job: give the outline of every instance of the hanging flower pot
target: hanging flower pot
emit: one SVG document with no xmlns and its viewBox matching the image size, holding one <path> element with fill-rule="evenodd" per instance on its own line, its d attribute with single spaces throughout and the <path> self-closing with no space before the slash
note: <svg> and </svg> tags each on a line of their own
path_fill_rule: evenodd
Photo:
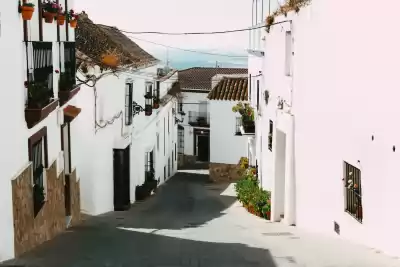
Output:
<svg viewBox="0 0 400 267">
<path fill-rule="evenodd" d="M 70 23 L 70 27 L 72 28 L 76 28 L 77 26 L 77 22 L 79 21 L 75 20 L 71 20 Z"/>
<path fill-rule="evenodd" d="M 32 19 L 33 13 L 35 9 L 34 8 L 34 4 L 30 3 L 26 3 L 21 6 L 20 7 L 20 12 L 22 16 L 23 20 L 27 21 Z"/>
<path fill-rule="evenodd" d="M 61 26 L 65 24 L 66 16 L 61 14 L 60 13 L 57 17 L 57 23 L 60 27 Z"/>
<path fill-rule="evenodd" d="M 116 68 L 118 65 L 118 60 L 117 56 L 112 54 L 107 54 L 109 55 L 104 55 L 102 59 L 102 63 L 108 67 L 112 68 Z"/>
<path fill-rule="evenodd" d="M 55 13 L 45 12 L 43 12 L 43 16 L 45 21 L 45 23 L 53 23 L 54 19 L 56 15 Z"/>
</svg>

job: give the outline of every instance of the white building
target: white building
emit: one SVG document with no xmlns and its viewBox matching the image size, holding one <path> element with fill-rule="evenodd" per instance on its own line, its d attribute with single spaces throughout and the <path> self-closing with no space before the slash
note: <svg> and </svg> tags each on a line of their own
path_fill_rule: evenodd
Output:
<svg viewBox="0 0 400 267">
<path fill-rule="evenodd" d="M 211 181 L 231 181 L 240 178 L 238 174 L 238 163 L 241 157 L 248 157 L 248 138 L 241 130 L 241 117 L 232 111 L 232 107 L 241 102 L 247 102 L 248 96 L 248 79 L 246 74 L 240 75 L 217 75 L 212 78 L 212 89 L 208 95 L 210 115 L 210 164 L 209 168 Z"/>
<path fill-rule="evenodd" d="M 79 166 L 81 179 L 82 211 L 91 215 L 95 215 L 114 210 L 125 210 L 138 198 L 137 187 L 155 181 L 161 184 L 174 174 L 177 168 L 177 126 L 175 119 L 177 103 L 173 97 L 169 95 L 173 86 L 177 81 L 177 72 L 173 71 L 163 74 L 164 68 L 156 59 L 143 50 L 117 29 L 109 26 L 95 24 L 86 16 L 81 18 L 78 31 L 77 48 L 82 55 L 79 76 L 82 81 L 88 75 L 94 75 L 100 78 L 92 88 L 93 83 L 88 81 L 77 98 L 78 103 L 86 107 L 81 113 L 77 123 L 79 127 L 79 138 L 73 140 L 73 147 L 77 147 L 77 158 L 83 163 Z M 103 70 L 98 66 L 103 54 L 107 54 L 106 45 L 120 55 L 119 61 L 123 63 L 114 74 L 111 70 Z"/>
<path fill-rule="evenodd" d="M 182 122 L 180 122 L 180 126 L 178 142 L 180 150 L 180 166 L 185 165 L 191 165 L 197 161 L 206 162 L 210 162 L 210 129 L 210 113 L 207 96 L 212 87 L 212 77 L 218 74 L 246 74 L 248 69 L 240 68 L 215 68 L 195 67 L 184 70 L 178 71 L 178 76 L 181 95 L 179 106 L 179 111 L 183 111 L 185 115 Z"/>
<path fill-rule="evenodd" d="M 269 92 L 269 104 L 262 106 L 262 124 L 257 126 L 262 131 L 263 169 L 262 178 L 272 192 L 272 218 L 275 222 L 283 217 L 285 223 L 327 234 L 337 235 L 393 255 L 400 256 L 400 248 L 396 242 L 400 236 L 400 229 L 397 224 L 399 217 L 397 209 L 400 198 L 397 189 L 400 184 L 398 163 L 400 159 L 398 148 L 400 129 L 396 123 L 400 112 L 396 70 L 393 65 L 400 57 L 397 47 L 400 43 L 397 34 L 389 29 L 370 22 L 371 17 L 376 21 L 384 21 L 388 18 L 394 18 L 391 22 L 395 24 L 398 20 L 394 8 L 378 14 L 374 8 L 367 6 L 359 13 L 360 1 L 346 2 L 344 10 L 341 1 L 315 1 L 294 11 L 295 7 L 287 7 L 287 18 L 284 14 L 275 16 L 275 25 L 271 26 L 265 40 L 264 85 Z M 391 7 L 399 6 L 397 2 L 392 1 Z M 268 143 L 267 137 L 270 132 L 272 136 Z"/>
<path fill-rule="evenodd" d="M 69 225 L 79 221 L 79 170 L 76 170 L 77 160 L 72 153 L 64 153 L 71 137 L 75 138 L 75 123 L 73 119 L 79 112 L 74 97 L 79 90 L 75 82 L 75 33 L 68 20 L 62 25 L 57 21 L 53 21 L 54 16 L 46 17 L 49 12 L 40 12 L 45 7 L 39 0 L 33 0 L 29 3 L 36 5 L 34 9 L 23 1 L 23 6 L 18 7 L 18 1 L 0 1 L 1 18 L 0 51 L 2 60 L 0 65 L 4 94 L 1 107 L 5 129 L 0 145 L 4 154 L 0 163 L 2 172 L 0 180 L 0 194 L 2 200 L 0 206 L 0 237 L 0 262 L 17 256 L 54 237 Z M 73 1 L 60 0 L 59 2 L 68 10 L 73 9 Z M 70 134 L 63 135 L 63 129 L 70 129 Z"/>
</svg>

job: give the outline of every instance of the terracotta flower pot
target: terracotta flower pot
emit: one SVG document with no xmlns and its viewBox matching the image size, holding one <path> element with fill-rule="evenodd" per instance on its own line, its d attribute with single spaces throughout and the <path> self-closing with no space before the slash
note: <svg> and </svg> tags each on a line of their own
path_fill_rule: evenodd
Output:
<svg viewBox="0 0 400 267">
<path fill-rule="evenodd" d="M 77 20 L 73 19 L 75 20 L 71 20 L 70 23 L 70 27 L 72 28 L 76 28 L 77 24 Z"/>
<path fill-rule="evenodd" d="M 25 6 L 21 6 L 21 12 L 23 20 L 31 20 L 33 15 L 34 9 L 34 7 Z"/>
<path fill-rule="evenodd" d="M 58 15 L 57 18 L 57 24 L 61 26 L 65 24 L 66 17 L 63 15 Z"/>
<path fill-rule="evenodd" d="M 102 63 L 107 66 L 109 67 L 116 68 L 118 65 L 118 60 L 116 56 L 112 55 L 105 55 L 102 60 Z M 71 20 L 70 24 L 72 22 Z"/>
<path fill-rule="evenodd" d="M 153 103 L 153 107 L 154 109 L 158 109 L 159 107 L 159 103 Z"/>
<path fill-rule="evenodd" d="M 45 12 L 43 12 L 43 16 L 45 21 L 45 23 L 53 23 L 54 19 L 56 15 L 55 13 Z"/>
</svg>

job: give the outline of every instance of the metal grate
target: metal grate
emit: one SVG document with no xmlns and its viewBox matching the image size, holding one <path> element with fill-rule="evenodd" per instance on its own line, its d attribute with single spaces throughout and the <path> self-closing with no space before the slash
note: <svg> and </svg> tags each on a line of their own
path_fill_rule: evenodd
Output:
<svg viewBox="0 0 400 267">
<path fill-rule="evenodd" d="M 269 122 L 269 127 L 268 142 L 268 148 L 271 152 L 272 151 L 273 139 L 273 122 L 271 119 Z"/>
<path fill-rule="evenodd" d="M 344 178 L 345 200 L 345 211 L 347 212 L 357 220 L 361 223 L 363 218 L 362 205 L 362 198 L 361 175 L 361 171 L 354 166 L 344 161 Z"/>
<path fill-rule="evenodd" d="M 239 136 L 243 135 L 241 133 L 240 127 L 242 126 L 242 117 L 236 117 L 236 124 L 235 131 L 235 135 Z"/>
<path fill-rule="evenodd" d="M 131 83 L 126 83 L 125 88 L 126 88 L 125 95 L 125 125 L 130 125 L 132 124 L 133 116 L 133 84 Z"/>
</svg>

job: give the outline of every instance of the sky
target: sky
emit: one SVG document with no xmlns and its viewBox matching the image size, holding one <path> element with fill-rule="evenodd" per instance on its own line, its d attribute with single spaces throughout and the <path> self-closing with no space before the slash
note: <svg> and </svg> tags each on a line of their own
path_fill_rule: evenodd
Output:
<svg viewBox="0 0 400 267">
<path fill-rule="evenodd" d="M 131 31 L 193 32 L 218 31 L 247 28 L 251 26 L 251 0 L 245 0 L 125 0 L 75 0 L 75 8 L 76 12 L 84 11 L 88 14 L 89 18 L 96 23 L 117 27 L 122 30 Z M 238 54 L 245 55 L 245 50 L 248 44 L 248 31 L 243 32 L 224 34 L 192 36 L 176 36 L 141 34 L 128 36 L 175 47 L 227 54 Z M 148 52 L 158 54 L 166 54 L 167 48 L 135 39 L 132 39 Z M 170 56 L 179 51 L 172 49 L 168 49 Z"/>
</svg>

